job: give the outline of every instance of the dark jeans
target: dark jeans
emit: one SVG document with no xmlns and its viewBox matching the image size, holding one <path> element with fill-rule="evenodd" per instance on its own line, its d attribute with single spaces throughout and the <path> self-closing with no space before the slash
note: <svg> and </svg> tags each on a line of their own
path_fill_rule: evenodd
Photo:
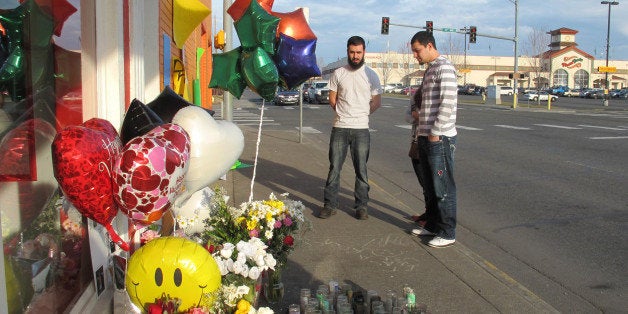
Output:
<svg viewBox="0 0 628 314">
<path fill-rule="evenodd" d="M 432 143 L 428 142 L 427 137 L 419 137 L 420 160 L 412 159 L 413 168 L 422 187 L 426 209 L 426 229 L 445 239 L 455 239 L 456 217 L 457 204 L 456 197 L 456 187 L 454 179 L 454 157 L 456 140 L 456 136 L 452 137 L 447 137 L 443 136 L 441 141 Z"/>
<path fill-rule="evenodd" d="M 355 175 L 354 196 L 355 200 L 354 209 L 367 208 L 369 198 L 368 194 L 369 190 L 367 171 L 367 162 L 369 157 L 370 141 L 370 134 L 368 129 L 361 129 L 339 128 L 333 127 L 331 133 L 329 147 L 329 158 L 330 164 L 328 176 L 324 192 L 324 206 L 333 209 L 338 209 L 339 205 L 338 198 L 340 183 L 340 175 L 344 161 L 345 161 L 348 149 L 350 149 Z"/>
</svg>

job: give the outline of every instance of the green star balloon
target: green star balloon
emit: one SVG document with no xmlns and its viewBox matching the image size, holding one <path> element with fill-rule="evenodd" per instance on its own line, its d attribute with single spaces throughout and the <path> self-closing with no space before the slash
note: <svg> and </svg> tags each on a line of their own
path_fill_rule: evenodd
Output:
<svg viewBox="0 0 628 314">
<path fill-rule="evenodd" d="M 249 7 L 239 20 L 234 23 L 236 31 L 241 42 L 241 46 L 245 49 L 252 49 L 258 46 L 263 48 L 269 55 L 274 55 L 274 51 L 277 29 L 280 19 L 270 14 L 265 10 L 261 6 L 257 1 L 251 1 Z"/>
<path fill-rule="evenodd" d="M 213 58 L 212 76 L 209 85 L 210 88 L 220 88 L 229 92 L 237 98 L 239 99 L 247 85 L 240 70 L 240 62 L 241 46 L 235 49 L 221 54 L 212 54 Z"/>
<path fill-rule="evenodd" d="M 255 49 L 247 51 L 243 51 L 241 57 L 241 66 L 244 77 L 249 87 L 267 101 L 271 101 L 275 96 L 279 80 L 279 76 L 277 68 L 271 57 L 265 50 L 260 47 L 255 48 Z"/>
</svg>

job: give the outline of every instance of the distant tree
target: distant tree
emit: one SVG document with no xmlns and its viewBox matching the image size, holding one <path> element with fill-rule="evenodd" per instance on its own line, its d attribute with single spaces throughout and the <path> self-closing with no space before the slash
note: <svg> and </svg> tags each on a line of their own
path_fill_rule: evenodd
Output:
<svg viewBox="0 0 628 314">
<path fill-rule="evenodd" d="M 535 26 L 528 35 L 527 40 L 523 45 L 522 52 L 529 57 L 525 59 L 530 69 L 530 73 L 535 75 L 530 75 L 530 79 L 534 81 L 534 87 L 538 90 L 544 87 L 545 82 L 549 80 L 549 69 L 546 64 L 545 55 L 548 51 L 549 39 L 547 32 Z"/>
<path fill-rule="evenodd" d="M 393 59 L 390 50 L 387 50 L 387 52 L 381 54 L 381 61 L 382 65 L 381 72 L 382 74 L 381 79 L 384 87 L 389 81 L 392 75 L 394 70 L 392 65 Z"/>
<path fill-rule="evenodd" d="M 410 42 L 406 42 L 399 46 L 398 52 L 400 53 L 400 62 L 399 66 L 403 82 L 402 83 L 406 85 L 411 85 L 411 74 L 415 72 L 416 68 L 415 67 L 416 64 L 418 67 L 418 61 L 417 63 L 412 54 Z"/>
</svg>

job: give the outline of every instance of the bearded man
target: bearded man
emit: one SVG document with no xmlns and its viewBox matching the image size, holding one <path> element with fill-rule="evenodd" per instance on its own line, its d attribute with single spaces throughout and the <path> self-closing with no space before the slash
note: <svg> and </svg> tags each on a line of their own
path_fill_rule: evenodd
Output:
<svg viewBox="0 0 628 314">
<path fill-rule="evenodd" d="M 370 149 L 369 116 L 381 106 L 381 96 L 382 90 L 378 75 L 370 68 L 364 64 L 365 52 L 365 40 L 358 36 L 351 36 L 347 42 L 347 58 L 348 64 L 335 70 L 330 79 L 329 86 L 330 92 L 329 96 L 330 106 L 335 113 L 329 144 L 329 159 L 330 165 L 324 193 L 324 205 L 318 216 L 323 219 L 328 218 L 336 213 L 339 208 L 338 198 L 340 182 L 340 173 L 348 151 L 350 149 L 355 174 L 354 197 L 354 205 L 355 217 L 360 220 L 368 219 L 369 186 L 367 172 L 367 164 Z"/>
</svg>

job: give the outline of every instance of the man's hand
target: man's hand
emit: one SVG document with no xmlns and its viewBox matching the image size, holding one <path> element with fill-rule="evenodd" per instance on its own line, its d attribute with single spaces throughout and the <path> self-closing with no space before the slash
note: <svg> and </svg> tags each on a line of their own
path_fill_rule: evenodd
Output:
<svg viewBox="0 0 628 314">
<path fill-rule="evenodd" d="M 431 142 L 436 142 L 441 141 L 441 137 L 440 136 L 428 135 L 428 141 Z"/>
</svg>

